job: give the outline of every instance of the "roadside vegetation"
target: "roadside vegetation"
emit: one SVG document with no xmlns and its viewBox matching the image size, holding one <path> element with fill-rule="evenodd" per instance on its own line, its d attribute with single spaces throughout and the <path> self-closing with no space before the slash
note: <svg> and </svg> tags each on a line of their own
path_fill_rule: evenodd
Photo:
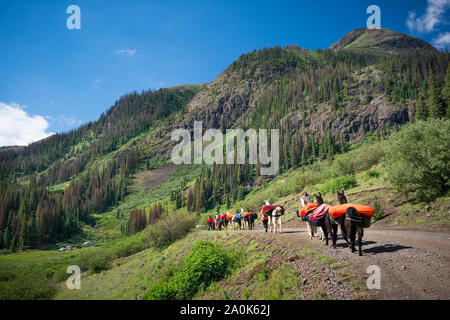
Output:
<svg viewBox="0 0 450 320">
<path fill-rule="evenodd" d="M 62 283 L 54 299 L 178 299 L 182 298 L 203 299 L 334 299 L 339 297 L 327 295 L 324 286 L 324 276 L 318 270 L 327 270 L 329 276 L 350 288 L 351 285 L 363 287 L 361 280 L 350 271 L 347 264 L 318 253 L 314 246 L 302 249 L 293 243 L 268 238 L 261 234 L 255 234 L 250 237 L 244 232 L 215 232 L 197 231 L 163 249 L 150 248 L 132 256 L 116 261 L 113 268 L 100 273 L 83 276 L 81 290 L 68 290 Z M 344 294 L 354 298 L 364 298 L 364 290 L 354 290 L 346 289 Z"/>
<path fill-rule="evenodd" d="M 94 274 L 110 269 L 114 261 L 127 257 L 151 247 L 158 248 L 169 244 L 187 234 L 195 224 L 196 218 L 173 213 L 164 216 L 154 225 L 142 232 L 130 237 L 107 241 L 101 246 L 61 252 L 54 250 L 34 250 L 11 254 L 0 255 L 0 300 L 9 299 L 24 299 L 28 300 L 43 299 L 49 299 L 56 293 L 56 284 L 67 279 L 68 275 L 66 271 L 69 265 L 78 265 L 83 273 Z"/>
</svg>

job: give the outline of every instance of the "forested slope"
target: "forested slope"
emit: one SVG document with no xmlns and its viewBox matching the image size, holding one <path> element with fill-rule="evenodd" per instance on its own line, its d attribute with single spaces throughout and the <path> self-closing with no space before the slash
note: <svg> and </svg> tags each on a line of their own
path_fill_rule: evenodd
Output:
<svg viewBox="0 0 450 320">
<path fill-rule="evenodd" d="M 36 247 L 68 238 L 78 233 L 84 224 L 93 224 L 92 216 L 115 208 L 121 203 L 127 202 L 134 174 L 165 165 L 169 158 L 173 142 L 169 141 L 172 129 L 183 127 L 192 130 L 194 120 L 203 121 L 203 128 L 220 128 L 223 132 L 228 128 L 280 129 L 280 173 L 325 159 L 332 159 L 335 154 L 346 152 L 351 145 L 371 135 L 386 136 L 394 129 L 419 117 L 444 117 L 448 109 L 448 97 L 444 93 L 450 82 L 445 79 L 449 58 L 448 52 L 440 52 L 414 38 L 391 32 L 377 33 L 368 30 L 367 35 L 359 39 L 357 47 L 347 45 L 354 42 L 354 35 L 347 35 L 341 44 L 326 50 L 309 51 L 296 46 L 266 48 L 242 55 L 209 84 L 192 86 L 188 85 L 129 94 L 121 98 L 97 121 L 89 123 L 67 133 L 57 134 L 23 148 L 6 148 L 0 151 L 0 216 L 1 248 L 14 248 Z M 170 187 L 173 194 L 166 199 L 174 210 L 184 208 L 188 211 L 201 213 L 221 205 L 228 207 L 244 198 L 254 187 L 265 183 L 274 177 L 259 177 L 258 165 L 241 165 L 211 166 L 203 168 L 197 179 L 191 174 L 188 181 L 180 176 Z M 140 204 L 147 208 L 154 202 L 150 197 L 148 203 Z M 128 219 L 131 209 L 122 218 Z"/>
</svg>

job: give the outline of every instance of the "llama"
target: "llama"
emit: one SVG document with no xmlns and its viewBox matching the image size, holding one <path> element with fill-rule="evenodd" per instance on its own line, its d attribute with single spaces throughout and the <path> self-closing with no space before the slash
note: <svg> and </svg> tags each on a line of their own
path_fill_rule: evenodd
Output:
<svg viewBox="0 0 450 320">
<path fill-rule="evenodd" d="M 219 231 L 220 230 L 223 228 L 225 230 L 229 229 L 228 228 L 228 222 L 229 222 L 227 218 L 227 214 L 225 214 L 220 217 L 220 227 Z"/>
<path fill-rule="evenodd" d="M 214 219 L 210 216 L 209 215 L 207 220 L 208 230 L 215 230 L 215 223 Z"/>
<path fill-rule="evenodd" d="M 340 193 L 338 190 L 337 194 L 338 196 L 338 200 L 340 204 L 348 204 L 347 199 L 345 195 L 344 191 L 343 189 Z"/>
<path fill-rule="evenodd" d="M 313 238 L 316 231 L 317 231 L 317 227 L 310 222 L 308 221 L 306 221 L 307 225 L 307 231 L 309 236 L 309 240 Z M 301 195 L 300 199 L 302 207 L 303 207 L 307 204 L 312 202 L 312 200 L 308 194 L 307 192 L 306 192 Z M 322 227 L 318 227 L 321 232 L 321 234 L 319 238 L 320 240 L 324 240 L 324 233 Z"/>
<path fill-rule="evenodd" d="M 340 191 L 342 192 L 337 191 L 338 200 L 341 205 L 344 204 L 348 204 L 347 199 L 345 195 L 344 190 Z M 345 223 L 344 223 L 340 225 L 341 229 L 341 235 L 348 245 L 349 243 Z"/>
<path fill-rule="evenodd" d="M 241 215 L 237 210 L 236 212 L 233 218 L 232 217 L 232 222 L 233 230 L 236 230 L 241 229 Z"/>
<path fill-rule="evenodd" d="M 328 238 L 329 234 L 330 235 L 332 240 L 332 244 L 333 248 L 336 248 L 337 236 L 337 231 L 338 227 L 336 224 L 332 223 L 329 215 L 327 210 L 327 212 L 324 217 L 319 220 L 318 221 L 321 226 L 322 234 L 325 239 L 325 244 L 327 247 L 329 243 Z M 320 206 L 324 203 L 323 198 L 321 193 L 319 192 L 320 193 L 314 195 L 319 206 Z"/>
<path fill-rule="evenodd" d="M 355 246 L 356 234 L 358 234 L 358 250 L 359 256 L 362 256 L 362 240 L 364 233 L 363 223 L 361 214 L 353 207 L 349 207 L 346 212 L 345 219 L 344 223 L 340 226 L 344 237 L 347 243 L 350 247 L 352 253 L 356 251 Z M 346 204 L 347 200 L 343 190 L 340 192 L 338 192 L 338 199 L 341 204 Z"/>
<path fill-rule="evenodd" d="M 218 230 L 219 232 L 220 228 L 220 216 L 218 212 L 214 217 L 215 229 L 216 230 Z"/>
<path fill-rule="evenodd" d="M 350 240 L 350 248 L 352 253 L 356 251 L 355 245 L 356 234 L 358 234 L 358 248 L 359 256 L 362 256 L 362 240 L 364 232 L 362 217 L 360 213 L 353 207 L 349 207 L 346 212 L 345 221 L 345 228 L 347 232 L 347 236 Z"/>
<path fill-rule="evenodd" d="M 268 220 L 269 232 L 277 233 L 277 225 L 279 228 L 279 233 L 282 233 L 282 226 L 281 228 L 282 220 L 281 222 L 282 208 L 280 207 L 276 207 L 270 214 L 268 217 Z M 266 205 L 270 205 L 269 199 L 265 200 L 264 200 Z"/>
<path fill-rule="evenodd" d="M 247 221 L 249 231 L 254 229 L 254 222 L 257 218 L 257 214 L 254 212 L 250 212 L 248 209 L 247 211 L 251 213 L 247 215 L 244 219 L 244 220 L 246 219 Z"/>
<path fill-rule="evenodd" d="M 249 230 L 249 226 L 248 219 L 244 219 L 243 217 L 244 213 L 244 209 L 242 207 L 241 210 L 240 214 L 241 220 L 241 226 L 242 230 Z"/>
</svg>

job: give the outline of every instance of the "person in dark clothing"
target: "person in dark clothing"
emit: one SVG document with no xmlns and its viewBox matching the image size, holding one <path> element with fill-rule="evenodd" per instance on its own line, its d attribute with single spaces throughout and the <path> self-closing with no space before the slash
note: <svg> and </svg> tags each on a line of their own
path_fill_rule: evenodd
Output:
<svg viewBox="0 0 450 320">
<path fill-rule="evenodd" d="M 262 220 L 265 231 L 266 232 L 268 232 L 268 216 L 265 216 L 262 212 L 261 210 L 261 212 Z"/>
</svg>

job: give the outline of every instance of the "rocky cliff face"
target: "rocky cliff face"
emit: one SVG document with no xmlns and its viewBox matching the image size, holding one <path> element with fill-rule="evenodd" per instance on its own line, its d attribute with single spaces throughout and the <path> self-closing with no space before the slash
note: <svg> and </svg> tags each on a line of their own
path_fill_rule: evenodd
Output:
<svg viewBox="0 0 450 320">
<path fill-rule="evenodd" d="M 407 101 L 403 103 L 392 103 L 388 100 L 382 87 L 377 85 L 381 77 L 381 72 L 374 67 L 370 67 L 354 75 L 354 81 L 348 85 L 348 96 L 354 98 L 346 102 L 343 109 L 337 111 L 332 109 L 329 103 L 307 105 L 308 112 L 297 110 L 288 114 L 282 119 L 280 125 L 288 124 L 290 128 L 318 133 L 321 137 L 329 129 L 334 136 L 343 136 L 345 140 L 353 143 L 361 140 L 369 132 L 404 124 L 413 119 L 415 111 L 414 101 Z M 194 120 L 203 121 L 203 128 L 221 128 L 224 119 L 226 119 L 227 128 L 245 126 L 245 120 L 250 113 L 257 112 L 256 107 L 257 102 L 266 89 L 265 85 L 255 81 L 227 81 L 227 76 L 221 75 L 203 90 L 196 95 L 189 105 L 190 114 L 183 120 L 183 127 L 192 129 Z M 365 103 L 368 96 L 372 98 Z"/>
<path fill-rule="evenodd" d="M 321 136 L 325 131 L 330 130 L 334 136 L 338 136 L 342 135 L 346 141 L 352 143 L 360 141 L 369 132 L 391 128 L 397 125 L 402 125 L 414 119 L 415 109 L 415 101 L 407 101 L 403 103 L 391 103 L 387 98 L 383 88 L 378 84 L 381 77 L 381 72 L 374 67 L 370 67 L 355 75 L 355 80 L 352 84 L 348 86 L 348 95 L 355 99 L 348 100 L 343 110 L 335 111 L 330 108 L 327 104 L 316 106 L 317 110 L 304 119 L 297 113 L 287 117 L 295 125 L 300 126 L 303 119 L 306 126 L 315 132 L 319 132 Z M 299 120 L 295 124 L 295 118 Z M 370 97 L 369 102 L 366 97 Z"/>
</svg>

